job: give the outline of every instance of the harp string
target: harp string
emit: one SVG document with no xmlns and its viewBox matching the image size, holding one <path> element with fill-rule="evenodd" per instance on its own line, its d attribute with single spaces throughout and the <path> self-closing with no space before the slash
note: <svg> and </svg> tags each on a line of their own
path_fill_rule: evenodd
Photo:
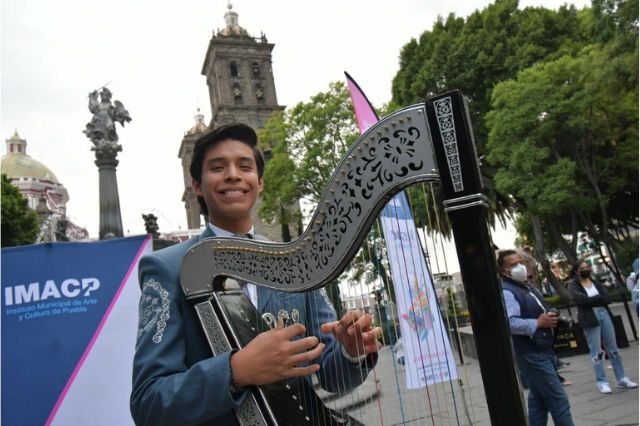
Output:
<svg viewBox="0 0 640 426">
<path fill-rule="evenodd" d="M 359 397 L 359 389 L 357 388 L 354 390 L 346 391 L 347 387 L 346 379 L 343 382 L 343 389 L 345 389 L 345 395 L 343 396 L 339 395 L 338 399 L 336 399 L 336 409 L 338 408 L 337 403 L 339 399 L 348 398 L 350 402 L 346 405 L 351 408 L 355 407 Z M 340 311 L 337 312 L 337 320 L 340 320 L 345 313 L 339 305 Z M 352 265 L 347 269 L 350 270 L 353 268 L 353 261 L 349 264 Z M 338 287 L 338 293 L 339 291 L 339 285 L 334 282 L 333 286 L 334 285 Z M 344 379 L 344 370 L 340 369 L 341 374 L 343 374 Z M 350 410 L 345 410 L 346 413 Z M 335 348 L 338 349 L 338 347 Z"/>
<path fill-rule="evenodd" d="M 391 361 L 394 368 L 400 404 L 401 404 L 401 413 L 404 423 L 410 422 L 419 417 L 419 409 L 426 413 L 426 407 L 424 399 L 420 398 L 418 394 L 414 392 L 406 393 L 402 388 L 400 377 L 400 373 L 392 352 L 391 357 Z M 400 254 L 395 250 L 395 259 L 390 257 L 391 253 L 385 250 L 385 254 L 387 259 L 387 263 L 393 270 L 393 264 L 400 265 L 402 261 Z M 402 297 L 406 307 L 405 293 L 394 291 L 396 302 L 398 302 L 398 297 Z M 409 359 L 411 355 L 407 350 L 407 346 L 403 344 L 405 360 Z M 385 236 L 381 229 L 380 220 L 378 219 L 378 223 L 379 236 L 386 238 L 390 236 Z M 398 334 L 398 329 L 394 327 L 394 332 L 397 341 L 400 336 Z M 394 279 L 393 273 L 391 273 L 391 281 Z M 404 393 L 406 398 L 401 398 Z M 381 243 L 381 247 L 387 247 Z M 406 340 L 408 336 L 402 338 Z M 407 275 L 405 271 L 405 276 Z"/>
<path fill-rule="evenodd" d="M 379 415 L 382 426 L 384 423 L 383 418 L 384 418 L 382 405 L 380 396 L 381 394 L 381 388 L 376 369 L 374 365 L 373 370 L 373 376 L 376 392 L 371 398 L 372 402 L 375 395 L 376 396 Z M 366 246 L 369 262 L 373 259 L 372 248 L 372 243 L 375 243 L 375 229 L 373 225 L 365 241 L 367 242 Z M 378 326 L 382 327 L 382 338 L 381 338 L 383 347 L 386 345 L 384 331 L 384 325 L 382 322 L 382 316 L 379 303 L 376 296 L 376 301 L 375 305 L 377 312 L 378 324 L 374 323 L 374 326 L 378 325 Z M 366 264 L 364 257 L 364 252 L 362 252 L 363 275 L 367 273 Z M 380 287 L 384 292 L 384 285 Z M 373 316 L 374 320 L 377 316 Z M 375 273 L 375 270 L 370 272 Z M 379 276 L 381 275 L 377 274 L 375 275 Z"/>
<path fill-rule="evenodd" d="M 434 297 L 433 299 L 436 303 L 438 323 L 432 330 L 440 329 L 440 340 L 434 338 L 434 342 L 438 371 L 440 371 L 440 359 L 439 354 L 444 352 L 448 377 L 448 381 L 440 381 L 435 384 L 436 396 L 439 400 L 440 395 L 438 391 L 438 387 L 442 387 L 445 409 L 447 414 L 450 414 L 449 400 L 446 396 L 446 382 L 449 381 L 449 386 L 452 396 L 453 408 L 456 420 L 458 417 L 457 407 L 455 395 L 451 381 L 451 366 L 449 362 L 447 343 L 449 337 L 445 335 L 444 327 L 440 327 L 441 315 L 441 307 L 438 298 Z M 420 269 L 423 276 L 422 282 L 425 287 L 424 290 L 426 294 L 432 294 L 437 295 L 435 284 L 428 262 L 428 251 L 420 241 L 417 226 L 415 230 L 419 245 L 423 252 L 421 254 L 426 261 L 420 264 Z M 407 197 L 409 211 L 413 210 L 410 197 Z M 409 234 L 409 222 L 405 222 L 406 229 Z M 440 342 L 444 347 L 438 348 Z M 433 372 L 433 362 L 430 366 Z M 430 362 L 434 358 L 429 356 Z M 432 314 L 432 320 L 436 318 Z M 412 255 L 412 262 L 415 259 Z M 428 287 L 431 282 L 431 288 Z M 431 356 L 431 348 L 429 350 Z"/>
<path fill-rule="evenodd" d="M 413 277 L 409 273 L 404 244 L 400 244 L 400 250 L 396 252 L 397 260 L 397 264 L 403 271 L 402 283 L 397 287 L 406 287 L 408 295 L 402 290 L 401 295 L 404 302 L 404 306 L 411 307 L 414 316 L 415 328 L 411 333 L 415 335 L 415 341 L 420 342 L 420 337 L 418 327 L 417 327 L 420 316 L 424 321 L 424 316 L 422 316 L 422 308 L 420 305 L 420 300 L 416 298 L 416 295 L 414 290 L 417 283 L 417 275 Z M 426 368 L 425 359 L 425 355 L 422 345 L 407 345 L 409 335 L 405 337 L 403 332 L 403 346 L 405 346 L 405 358 L 409 355 L 415 360 L 417 356 L 420 361 L 419 366 L 424 372 Z M 433 402 L 431 392 L 428 386 L 424 388 L 426 401 L 423 401 L 422 406 L 430 417 L 432 425 L 435 425 L 433 414 Z M 393 209 L 394 213 L 393 221 L 395 222 L 394 227 L 397 231 L 400 239 L 402 230 L 399 219 L 397 209 Z M 408 369 L 411 364 L 411 360 L 406 358 L 406 365 Z M 417 403 L 416 408 L 421 405 Z M 409 300 L 406 300 L 407 296 Z M 411 393 L 416 394 L 416 392 Z"/>
<path fill-rule="evenodd" d="M 428 311 L 423 310 L 421 299 L 423 293 L 429 302 L 428 296 L 430 292 L 428 288 L 427 280 L 425 272 L 420 263 L 420 271 L 416 266 L 415 257 L 416 253 L 409 253 L 413 277 L 410 276 L 406 262 L 405 246 L 402 245 L 403 262 L 405 262 L 405 275 L 409 282 L 405 283 L 408 285 L 411 292 L 417 293 L 410 296 L 412 303 L 414 315 L 418 314 L 425 325 L 429 321 L 432 307 L 430 305 Z M 424 375 L 427 365 L 433 372 L 434 364 L 433 366 L 432 348 L 428 341 L 425 348 L 420 342 L 420 335 L 417 323 L 415 329 L 417 345 L 421 361 L 420 366 Z M 432 424 L 435 424 L 434 405 L 433 401 L 435 398 L 435 409 L 441 407 L 440 396 L 437 386 L 430 388 L 426 383 L 424 388 L 429 402 L 429 411 Z M 398 230 L 411 238 L 412 234 L 407 220 L 401 221 L 396 217 Z M 405 209 L 406 204 L 402 202 L 402 217 L 407 217 L 408 212 Z M 425 364 L 425 349 L 426 351 L 426 357 L 428 361 Z M 418 280 L 418 272 L 422 276 Z"/>
<path fill-rule="evenodd" d="M 442 231 L 434 232 L 440 229 L 436 224 L 440 223 L 439 209 L 434 207 L 434 213 L 436 222 L 434 225 L 431 215 L 430 209 L 427 209 L 427 219 L 429 223 L 429 227 L 432 231 L 431 236 L 432 245 L 438 270 L 441 271 L 439 265 L 438 246 L 439 246 L 444 266 L 444 271 L 447 277 L 451 276 L 448 265 L 444 243 L 444 237 Z M 460 393 L 465 416 L 469 424 L 474 424 L 472 419 L 476 419 L 475 408 L 474 408 L 471 394 L 468 395 L 469 399 L 468 404 L 465 383 L 471 383 L 469 377 L 469 371 L 464 360 L 464 356 L 460 353 L 460 364 L 464 381 L 458 377 L 457 383 Z M 424 201 L 428 198 L 425 188 L 428 184 L 431 199 L 434 205 L 438 204 L 437 198 L 434 188 L 437 184 L 430 182 L 420 184 Z M 459 328 L 457 308 L 455 303 L 453 303 L 454 321 L 456 333 Z M 462 352 L 460 337 L 456 334 L 454 337 L 460 351 Z M 446 280 L 449 284 L 447 288 L 454 290 L 453 281 Z M 422 228 L 423 238 L 426 244 L 427 239 L 424 228 Z M 449 313 L 447 309 L 445 312 L 449 323 Z M 468 406 L 471 405 L 471 413 L 470 415 Z M 435 234 L 437 234 L 437 243 Z"/>
<path fill-rule="evenodd" d="M 445 424 L 446 420 L 460 424 L 457 396 L 452 382 L 433 385 L 414 391 L 403 390 L 400 375 L 404 373 L 400 368 L 389 348 L 390 355 L 399 405 L 387 410 L 380 397 L 382 387 L 377 383 L 378 375 L 376 367 L 365 372 L 375 384 L 377 397 L 361 395 L 358 386 L 348 395 L 340 395 L 348 410 L 352 416 L 362 421 L 372 416 L 372 412 L 378 412 L 378 424 L 404 424 L 423 421 L 429 418 L 432 425 Z M 434 262 L 440 272 L 442 262 L 448 275 L 448 268 L 446 257 L 440 259 L 436 237 L 432 232 L 430 237 L 434 250 L 429 252 L 425 245 L 423 254 L 430 253 L 426 258 L 428 265 L 417 264 L 415 254 L 408 253 L 406 245 L 401 245 L 401 250 L 395 252 L 395 261 L 400 265 L 404 281 L 403 286 L 407 286 L 408 296 L 403 292 L 395 292 L 395 299 L 407 297 L 405 306 L 411 306 L 426 322 L 428 313 L 422 311 L 418 301 L 415 284 L 419 274 L 423 279 L 419 283 L 418 291 L 434 292 L 435 288 L 429 289 L 427 277 L 432 269 L 430 262 Z M 363 247 L 345 273 L 355 268 L 354 262 L 359 261 L 362 266 L 378 255 L 380 260 L 373 263 L 377 271 L 377 279 L 383 292 L 388 294 L 390 283 L 382 277 L 387 272 L 381 267 L 386 258 L 386 264 L 390 265 L 390 253 L 381 248 L 379 253 L 374 253 L 376 240 L 382 238 L 380 219 L 376 220 L 366 241 L 367 257 Z M 439 351 L 439 340 L 433 339 L 434 346 L 430 343 L 424 346 L 413 347 L 414 353 L 409 353 L 410 347 L 405 343 L 405 359 L 412 357 L 419 357 L 419 364 L 423 370 L 434 367 L 432 354 Z M 283 309 L 291 315 L 293 309 L 298 309 L 308 325 L 311 317 L 318 311 L 318 299 L 309 294 L 303 306 L 293 306 L 291 298 L 285 298 Z M 365 307 L 369 292 L 362 279 L 343 286 L 350 300 L 359 300 Z M 407 216 L 407 210 L 394 209 L 393 221 L 397 231 L 407 234 L 410 230 L 407 222 L 399 218 Z M 433 185 L 429 186 L 430 198 L 422 185 L 422 193 L 425 203 L 435 200 Z M 457 323 L 455 304 L 452 319 L 448 310 L 443 311 L 447 324 Z M 309 396 L 304 393 L 296 395 L 302 406 L 309 407 Z M 318 409 L 310 414 L 320 421 L 325 423 L 330 420 L 323 418 L 324 412 Z M 349 383 L 343 371 L 339 370 L 341 384 L 344 390 Z M 422 239 L 426 244 L 427 238 L 424 227 L 415 230 L 419 238 L 422 233 Z M 389 327 L 389 333 L 397 340 L 399 336 L 398 327 Z M 435 229 L 430 209 L 427 207 L 427 219 L 431 229 Z M 325 405 L 338 409 L 338 401 L 334 399 Z M 383 325 L 384 320 L 378 309 L 377 325 Z M 387 333 L 383 333 L 382 341 L 385 345 L 389 345 Z M 269 307 L 266 311 L 278 314 L 277 307 Z M 440 240 L 440 248 L 444 255 L 444 244 L 441 236 L 437 236 Z M 322 370 L 323 379 L 327 379 L 330 372 Z M 419 339 L 418 330 L 412 329 L 412 334 Z M 447 386 L 449 387 L 453 401 L 449 401 Z M 408 210 L 414 210 L 409 198 Z M 386 382 L 383 387 L 387 390 L 390 383 Z M 344 312 L 337 312 L 338 320 Z M 295 378 L 289 380 L 306 380 L 303 378 Z M 458 385 L 463 389 L 461 380 Z M 466 376 L 467 370 L 462 364 Z M 386 320 L 390 319 L 389 311 Z M 437 216 L 437 208 L 433 214 Z M 368 425 L 376 423 L 364 422 Z M 374 410 L 374 402 L 377 406 Z M 389 294 L 387 298 L 392 299 Z M 451 416 L 452 411 L 455 415 Z"/>
<path fill-rule="evenodd" d="M 362 280 L 358 280 L 357 283 L 359 296 L 356 293 L 356 297 L 360 298 L 361 311 L 364 311 L 365 304 L 364 303 L 365 299 L 365 295 L 367 291 L 363 284 Z M 360 257 L 360 264 L 363 265 L 364 263 L 364 254 L 362 248 L 352 262 L 351 268 L 355 273 L 359 267 L 356 263 L 356 259 Z M 367 409 L 368 405 L 366 400 L 363 401 L 365 402 L 358 405 L 358 409 L 359 417 L 361 418 L 366 414 L 362 411 Z M 363 377 L 369 377 L 370 370 L 371 372 L 372 370 L 375 377 L 375 368 L 369 370 L 368 365 L 365 369 L 365 373 L 363 373 Z M 357 356 L 361 356 L 365 352 L 361 352 L 358 346 Z M 356 394 L 360 394 L 361 387 L 357 387 L 355 390 Z M 364 400 L 359 397 L 358 401 Z"/>
<path fill-rule="evenodd" d="M 403 394 L 401 387 L 399 376 L 398 366 L 395 358 L 396 354 L 391 351 L 391 362 L 393 369 L 395 381 L 398 397 L 401 415 L 403 424 L 407 422 L 407 418 L 405 415 L 405 409 L 406 397 L 404 402 L 403 400 Z M 390 290 L 386 284 L 385 286 L 385 280 L 382 275 L 387 273 L 382 267 L 384 261 L 386 260 L 386 264 L 389 265 L 389 260 L 383 244 L 380 244 L 380 258 L 378 263 L 377 261 L 377 268 L 380 270 L 378 275 L 381 282 L 381 288 L 383 288 L 388 295 L 388 300 L 396 299 L 391 297 Z M 380 219 L 378 218 L 375 223 L 378 239 L 383 239 L 378 236 L 382 235 L 380 223 Z M 399 342 L 398 329 L 395 323 L 395 318 L 394 323 L 391 329 L 394 334 L 395 341 Z M 387 321 L 389 317 L 389 313 L 387 311 Z M 383 333 L 383 343 L 385 337 Z M 390 283 L 387 278 L 387 283 Z M 395 300 L 392 302 L 396 303 Z"/>
<path fill-rule="evenodd" d="M 398 396 L 398 401 L 401 408 L 400 412 L 404 424 L 411 421 L 411 417 L 416 418 L 418 415 L 418 410 L 421 405 L 424 407 L 424 401 L 414 393 L 407 394 L 402 390 L 402 386 L 400 382 L 400 372 L 393 353 L 391 355 L 391 362 L 393 366 Z M 393 268 L 393 259 L 389 258 L 390 253 L 386 249 L 386 245 L 382 244 L 380 246 L 385 248 L 384 255 L 386 258 L 386 264 Z M 384 232 L 381 231 L 380 219 L 377 220 L 377 228 L 379 236 L 384 236 Z M 388 288 L 384 288 L 389 300 L 392 300 L 389 294 L 392 284 L 389 284 Z M 398 328 L 392 327 L 397 341 L 398 339 Z M 405 350 L 405 359 L 407 359 L 409 355 Z M 394 292 L 396 300 L 397 302 L 398 293 Z M 406 404 L 412 399 L 413 404 Z M 393 274 L 391 274 L 391 279 L 393 282 Z M 385 272 L 380 271 L 380 276 Z M 389 238 L 389 236 L 385 236 L 385 238 Z M 396 262 L 400 262 L 397 258 Z M 398 254 L 396 251 L 396 257 Z"/>
<path fill-rule="evenodd" d="M 380 394 L 381 389 L 380 388 L 377 374 L 376 367 L 369 368 L 369 363 L 365 364 L 366 377 L 373 377 L 368 380 L 372 380 L 375 388 L 375 393 L 368 397 L 369 401 L 362 405 L 360 411 L 369 404 L 374 404 L 374 397 Z M 360 249 L 359 253 L 361 273 L 362 277 L 366 278 L 367 269 L 366 268 L 367 263 L 364 250 L 366 246 L 369 257 L 367 258 L 371 260 L 370 253 L 370 245 L 368 242 L 373 231 L 371 229 L 367 237 L 364 241 L 366 242 L 365 246 Z M 359 281 L 362 311 L 364 311 L 365 301 L 368 301 L 369 290 L 367 285 L 364 283 L 364 279 L 360 279 Z M 380 415 L 380 419 L 382 419 L 383 413 L 381 402 L 379 397 L 377 397 L 377 408 Z M 372 315 L 372 322 L 371 329 L 378 325 L 375 321 L 375 316 Z M 378 318 L 380 318 L 379 311 L 378 309 Z M 354 270 L 358 266 L 354 265 Z"/>
</svg>

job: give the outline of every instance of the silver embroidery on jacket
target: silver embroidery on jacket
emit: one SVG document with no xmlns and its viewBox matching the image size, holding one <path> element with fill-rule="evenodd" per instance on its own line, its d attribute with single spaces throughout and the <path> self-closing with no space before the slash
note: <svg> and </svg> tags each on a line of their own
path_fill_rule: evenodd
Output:
<svg viewBox="0 0 640 426">
<path fill-rule="evenodd" d="M 142 294 L 139 310 L 139 326 L 137 334 L 138 338 L 155 327 L 155 332 L 152 338 L 153 343 L 160 343 L 163 337 L 166 326 L 166 322 L 170 317 L 170 304 L 168 291 L 162 287 L 160 283 L 151 278 L 147 280 L 143 283 Z"/>
</svg>

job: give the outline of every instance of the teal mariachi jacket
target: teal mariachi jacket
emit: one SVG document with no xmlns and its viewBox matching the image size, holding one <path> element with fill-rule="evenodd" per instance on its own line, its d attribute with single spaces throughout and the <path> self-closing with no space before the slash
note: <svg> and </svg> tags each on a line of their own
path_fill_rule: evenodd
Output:
<svg viewBox="0 0 640 426">
<path fill-rule="evenodd" d="M 200 236 L 143 257 L 139 264 L 139 280 L 142 292 L 139 307 L 138 335 L 133 365 L 133 385 L 130 400 L 131 414 L 137 425 L 211 425 L 224 426 L 237 424 L 233 411 L 247 395 L 247 391 L 234 398 L 230 392 L 229 361 L 230 352 L 213 357 L 205 338 L 193 306 L 185 298 L 180 286 L 179 273 L 183 257 L 188 249 L 201 240 L 215 236 L 208 226 Z M 336 314 L 323 289 L 307 293 L 286 293 L 258 287 L 258 310 L 262 313 L 268 312 L 277 313 L 280 308 L 304 310 L 305 302 L 308 309 L 307 315 L 302 315 L 299 322 L 305 325 L 308 335 L 316 335 L 326 346 L 318 362 L 322 368 L 317 374 L 322 387 L 329 392 L 335 392 L 358 386 L 367 376 L 369 361 L 362 365 L 350 363 L 342 356 L 339 344 L 332 334 L 320 333 L 320 324 L 336 320 Z"/>
</svg>

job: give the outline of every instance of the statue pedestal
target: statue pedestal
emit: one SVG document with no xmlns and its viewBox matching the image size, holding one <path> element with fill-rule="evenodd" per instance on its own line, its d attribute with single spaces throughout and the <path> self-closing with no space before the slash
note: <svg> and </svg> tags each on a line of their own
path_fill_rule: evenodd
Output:
<svg viewBox="0 0 640 426">
<path fill-rule="evenodd" d="M 114 237 L 119 238 L 123 237 L 123 231 L 116 174 L 116 168 L 118 164 L 117 155 L 122 149 L 121 145 L 113 142 L 105 141 L 100 141 L 96 143 L 92 149 L 96 154 L 96 159 L 95 163 L 98 167 L 99 171 L 99 189 L 100 211 L 100 220 L 99 237 L 101 240 L 109 237 Z"/>
</svg>

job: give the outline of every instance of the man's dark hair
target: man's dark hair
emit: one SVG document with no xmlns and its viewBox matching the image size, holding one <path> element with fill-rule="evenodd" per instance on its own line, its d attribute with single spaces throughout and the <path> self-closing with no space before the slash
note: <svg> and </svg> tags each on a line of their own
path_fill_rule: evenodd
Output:
<svg viewBox="0 0 640 426">
<path fill-rule="evenodd" d="M 504 267 L 505 259 L 506 257 L 517 254 L 516 250 L 511 249 L 507 249 L 505 250 L 501 250 L 498 255 L 497 262 L 497 264 L 500 270 Z"/>
<path fill-rule="evenodd" d="M 217 143 L 229 139 L 236 140 L 244 143 L 250 147 L 253 152 L 259 179 L 264 175 L 265 163 L 263 156 L 257 147 L 257 136 L 254 130 L 248 125 L 241 123 L 233 123 L 222 125 L 211 131 L 206 133 L 196 140 L 194 147 L 193 155 L 189 170 L 193 179 L 201 184 L 202 176 L 202 167 L 206 152 Z M 203 197 L 197 196 L 200 205 L 202 214 L 208 217 L 208 210 Z"/>
</svg>

